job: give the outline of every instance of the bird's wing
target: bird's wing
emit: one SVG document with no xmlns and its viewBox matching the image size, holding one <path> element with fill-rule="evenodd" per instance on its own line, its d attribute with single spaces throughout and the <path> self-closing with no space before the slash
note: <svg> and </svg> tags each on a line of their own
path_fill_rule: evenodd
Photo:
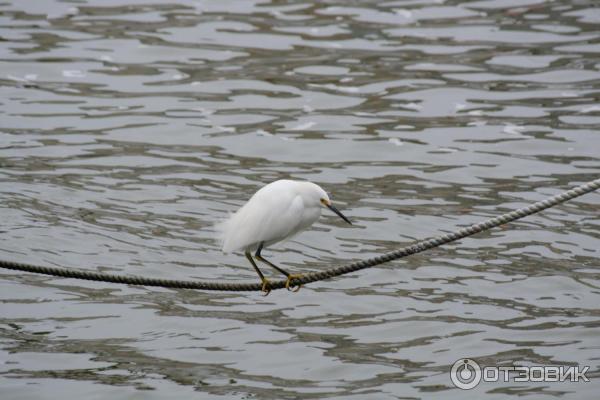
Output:
<svg viewBox="0 0 600 400">
<path fill-rule="evenodd" d="M 284 239 L 301 224 L 302 211 L 304 207 L 301 197 L 293 195 L 267 196 L 255 196 L 229 219 L 221 225 L 224 253 L 242 249 L 261 242 L 276 242 Z"/>
<path fill-rule="evenodd" d="M 260 241 L 269 242 L 274 243 L 285 239 L 295 232 L 302 222 L 304 206 L 301 196 L 295 196 L 289 200 L 273 206 L 272 211 L 268 215 L 262 225 L 262 230 L 258 236 Z"/>
</svg>

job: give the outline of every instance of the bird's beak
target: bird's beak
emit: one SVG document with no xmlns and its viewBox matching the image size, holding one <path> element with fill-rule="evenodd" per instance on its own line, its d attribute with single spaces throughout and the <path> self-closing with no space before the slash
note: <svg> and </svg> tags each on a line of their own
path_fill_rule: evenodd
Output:
<svg viewBox="0 0 600 400">
<path fill-rule="evenodd" d="M 330 204 L 325 204 L 326 208 L 327 207 L 336 214 L 340 217 L 346 222 L 351 225 L 352 225 L 351 221 L 340 212 L 337 208 Z"/>
</svg>

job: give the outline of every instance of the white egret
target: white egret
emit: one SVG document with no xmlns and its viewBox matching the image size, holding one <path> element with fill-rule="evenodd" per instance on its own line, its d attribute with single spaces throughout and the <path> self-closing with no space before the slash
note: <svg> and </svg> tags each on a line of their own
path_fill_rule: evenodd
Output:
<svg viewBox="0 0 600 400">
<path fill-rule="evenodd" d="M 256 192 L 245 205 L 244 205 L 227 220 L 217 225 L 224 253 L 240 250 L 244 251 L 245 255 L 256 271 L 262 281 L 262 291 L 267 294 L 271 291 L 269 281 L 260 270 L 252 257 L 251 253 L 255 252 L 254 257 L 258 260 L 275 269 L 287 277 L 286 288 L 290 290 L 290 280 L 301 277 L 299 274 L 291 274 L 267 260 L 261 255 L 261 251 L 268 246 L 286 240 L 310 227 L 320 216 L 322 207 L 327 207 L 349 224 L 352 222 L 333 206 L 326 192 L 319 186 L 311 182 L 288 180 L 278 180 L 267 185 Z"/>
</svg>

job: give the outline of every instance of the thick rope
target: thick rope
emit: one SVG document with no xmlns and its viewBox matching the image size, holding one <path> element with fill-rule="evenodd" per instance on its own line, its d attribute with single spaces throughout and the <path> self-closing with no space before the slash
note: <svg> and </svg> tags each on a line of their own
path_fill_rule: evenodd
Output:
<svg viewBox="0 0 600 400">
<path fill-rule="evenodd" d="M 299 278 L 292 279 L 290 283 L 293 286 L 314 282 L 354 272 L 425 251 L 528 216 L 596 190 L 600 187 L 600 178 L 559 194 L 525 207 L 479 223 L 463 228 L 451 233 L 420 241 L 414 244 L 380 256 L 346 265 L 329 269 L 323 271 L 304 274 Z M 262 283 L 245 283 L 171 280 L 109 274 L 83 270 L 41 266 L 0 260 L 0 268 L 78 279 L 134 285 L 173 288 L 226 291 L 261 291 Z M 270 289 L 281 289 L 285 287 L 286 280 L 271 281 Z"/>
</svg>

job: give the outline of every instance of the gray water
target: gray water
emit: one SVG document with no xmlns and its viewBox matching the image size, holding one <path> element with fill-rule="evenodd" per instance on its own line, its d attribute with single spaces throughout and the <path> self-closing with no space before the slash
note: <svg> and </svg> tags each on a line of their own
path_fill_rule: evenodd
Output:
<svg viewBox="0 0 600 400">
<path fill-rule="evenodd" d="M 92 0 L 76 1 L 13 0 L 0 4 L 0 199 L 0 255 L 1 259 L 161 278 L 257 282 L 257 276 L 241 254 L 222 254 L 211 229 L 263 185 L 279 178 L 307 179 L 322 185 L 354 224 L 352 228 L 329 212 L 309 231 L 263 254 L 294 273 L 318 270 L 376 256 L 421 239 L 504 213 L 590 180 L 600 175 L 600 9 L 594 1 L 493 0 L 472 2 L 439 0 L 320 2 Z M 291 399 L 506 398 L 597 398 L 600 369 L 600 195 L 595 193 L 493 231 L 393 263 L 307 286 L 297 293 L 221 293 L 124 286 L 0 270 L 0 398 L 5 399 L 182 399 Z M 467 356 L 484 365 L 589 365 L 589 383 L 483 383 L 466 393 L 450 382 L 450 365 Z"/>
</svg>

